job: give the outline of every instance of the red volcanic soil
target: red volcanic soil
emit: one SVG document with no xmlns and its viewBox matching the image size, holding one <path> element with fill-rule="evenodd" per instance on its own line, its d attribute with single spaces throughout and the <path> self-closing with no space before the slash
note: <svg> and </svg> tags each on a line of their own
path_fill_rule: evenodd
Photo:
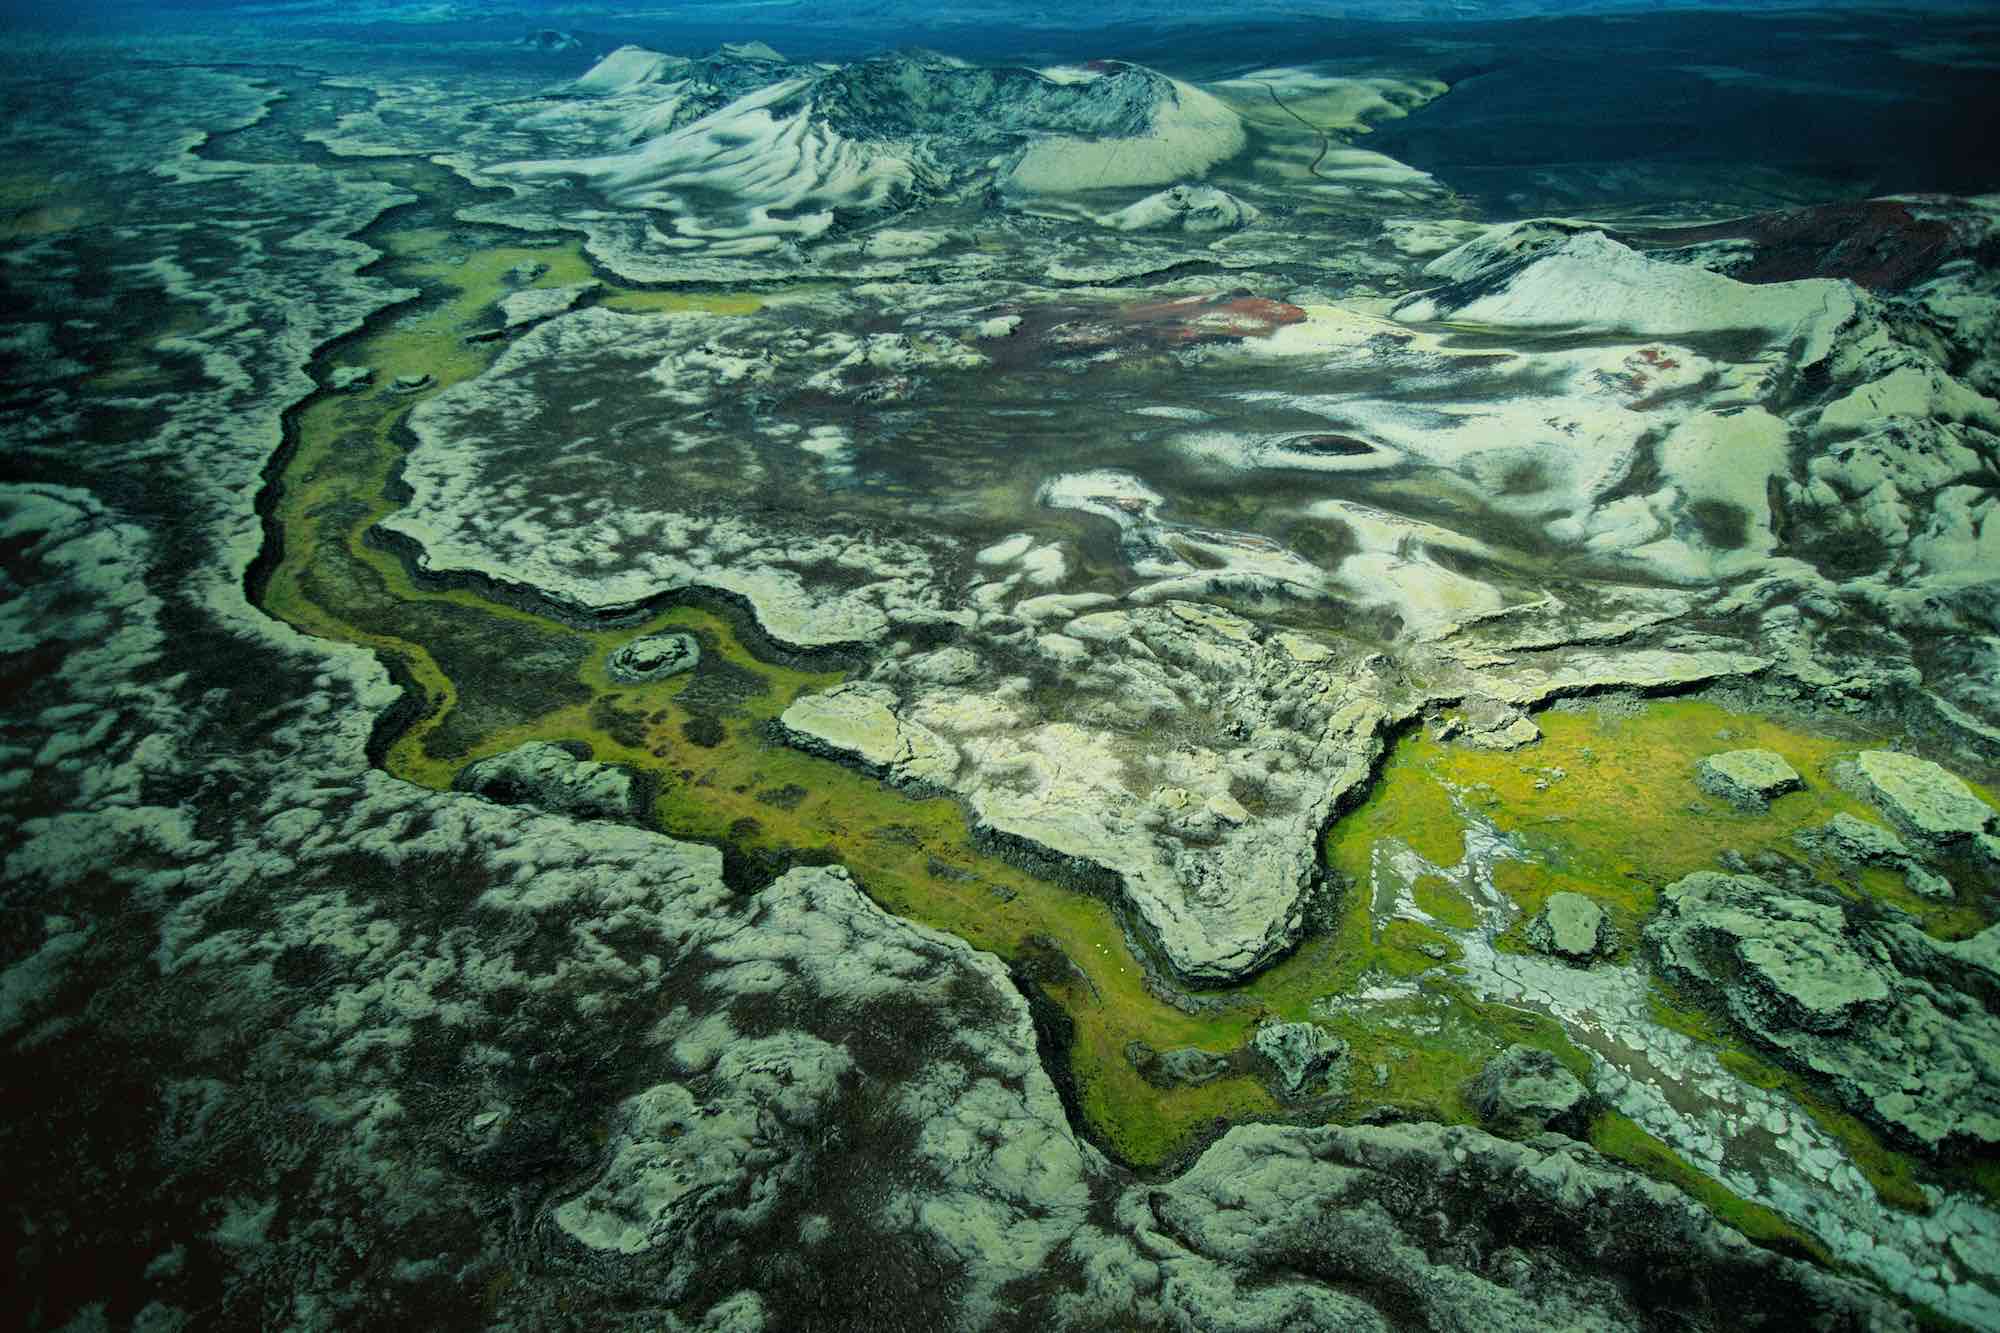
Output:
<svg viewBox="0 0 2000 1333">
<path fill-rule="evenodd" d="M 1212 339 L 1237 339 L 1269 336 L 1280 327 L 1305 321 L 1306 313 L 1302 308 L 1274 300 L 1242 294 L 1216 295 L 1126 306 L 1118 310 L 1113 319 L 1166 343 L 1186 343 Z"/>
<path fill-rule="evenodd" d="M 1730 274 L 1744 282 L 1765 283 L 1812 277 L 1845 278 L 1877 291 L 1900 290 L 1923 280 L 1948 260 L 1976 248 L 1986 233 L 1985 220 L 1953 199 L 1941 197 L 1918 200 L 1877 199 L 1759 215 L 1713 225 L 1632 233 L 1630 239 L 1653 246 L 1678 246 L 1744 239 L 1755 245 L 1754 258 Z"/>
<path fill-rule="evenodd" d="M 1207 342 L 1267 337 L 1281 327 L 1305 320 L 1305 310 L 1286 303 L 1240 292 L 1205 294 L 1170 300 L 1111 306 L 1049 306 L 1014 308 L 1008 312 L 1023 315 L 1023 326 L 1009 342 L 1018 347 L 1038 347 L 1061 354 L 1126 349 L 1155 349 Z"/>
</svg>

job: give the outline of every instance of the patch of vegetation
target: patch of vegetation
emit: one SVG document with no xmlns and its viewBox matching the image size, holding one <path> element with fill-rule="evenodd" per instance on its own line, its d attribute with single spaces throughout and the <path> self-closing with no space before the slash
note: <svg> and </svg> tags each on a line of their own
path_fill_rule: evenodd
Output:
<svg viewBox="0 0 2000 1333">
<path fill-rule="evenodd" d="M 1432 917 L 1447 926 L 1457 929 L 1472 929 L 1478 922 L 1477 913 L 1473 905 L 1456 885 L 1436 875 L 1426 874 L 1418 877 L 1412 889 L 1417 906 Z"/>
<path fill-rule="evenodd" d="M 719 719 L 703 714 L 688 717 L 681 725 L 681 735 L 691 744 L 711 749 L 721 744 L 727 737 L 727 729 Z"/>
</svg>

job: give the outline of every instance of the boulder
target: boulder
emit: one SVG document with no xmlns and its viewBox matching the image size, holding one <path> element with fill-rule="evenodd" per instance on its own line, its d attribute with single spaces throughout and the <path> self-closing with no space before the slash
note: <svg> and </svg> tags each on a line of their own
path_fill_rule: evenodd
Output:
<svg viewBox="0 0 2000 1333">
<path fill-rule="evenodd" d="M 1761 812 L 1767 809 L 1771 800 L 1786 793 L 1803 790 L 1805 785 L 1799 774 L 1780 756 L 1768 750 L 1744 749 L 1704 757 L 1696 764 L 1696 783 L 1703 791 L 1745 811 Z"/>
<path fill-rule="evenodd" d="M 1941 850 L 1976 841 L 1990 851 L 1994 845 L 1989 834 L 1996 812 L 1970 790 L 1964 782 L 1934 762 L 1900 752 L 1876 750 L 1861 752 L 1853 762 L 1853 772 L 1860 787 L 1906 836 L 1929 850 Z"/>
<path fill-rule="evenodd" d="M 502 315 L 503 329 L 511 331 L 568 312 L 602 285 L 592 280 L 587 282 L 557 287 L 531 288 L 506 294 L 498 303 Z"/>
<path fill-rule="evenodd" d="M 589 761 L 587 746 L 544 742 L 531 742 L 465 766 L 456 777 L 454 788 L 506 805 L 530 805 L 550 812 L 585 818 L 625 820 L 637 814 L 638 790 L 634 774 L 621 766 Z"/>
<path fill-rule="evenodd" d="M 391 383 L 390 388 L 392 392 L 406 395 L 418 393 L 432 386 L 435 382 L 434 377 L 426 373 L 398 375 Z"/>
<path fill-rule="evenodd" d="M 1516 1044 L 1491 1060 L 1469 1086 L 1466 1097 L 1491 1131 L 1511 1137 L 1528 1137 L 1551 1129 L 1578 1138 L 1584 1137 L 1594 1107 L 1590 1092 L 1580 1080 L 1545 1050 Z"/>
<path fill-rule="evenodd" d="M 1934 1152 L 1952 1143 L 1986 1147 L 2000 1142 L 2000 1022 L 1982 998 L 1992 992 L 1992 978 L 1972 959 L 1894 918 L 1851 915 L 1840 898 L 1785 891 L 1755 876 L 1700 872 L 1669 886 L 1645 935 L 1665 976 L 1713 1003 L 1754 1040 L 1828 1085 L 1851 1110 L 1903 1142 Z"/>
<path fill-rule="evenodd" d="M 360 389 L 372 382 L 375 373 L 373 368 L 365 366 L 342 366 L 334 369 L 329 376 L 329 387 L 338 392 L 352 392 Z"/>
<path fill-rule="evenodd" d="M 616 649 L 606 660 L 606 673 L 615 680 L 631 683 L 648 683 L 668 678 L 693 669 L 700 660 L 700 643 L 693 635 L 681 633 L 646 636 L 633 640 Z"/>
<path fill-rule="evenodd" d="M 1810 851 L 1824 854 L 1849 865 L 1901 866 L 1908 858 L 1908 848 L 1894 832 L 1875 823 L 1841 812 L 1824 825 L 1795 834 L 1795 840 Z"/>
<path fill-rule="evenodd" d="M 1216 1080 L 1229 1072 L 1232 1064 L 1228 1056 L 1194 1047 L 1183 1047 L 1160 1051 L 1143 1042 L 1134 1041 L 1126 1047 L 1127 1057 L 1142 1076 L 1157 1086 L 1170 1088 L 1199 1086 Z"/>
<path fill-rule="evenodd" d="M 1575 963 L 1587 963 L 1612 948 L 1612 930 L 1601 908 L 1589 898 L 1573 892 L 1558 892 L 1550 896 L 1539 913 L 1531 920 L 1525 931 L 1528 942 L 1539 951 Z"/>
<path fill-rule="evenodd" d="M 1277 1074 L 1279 1096 L 1292 1100 L 1303 1100 L 1345 1091 L 1349 1071 L 1350 1055 L 1348 1043 L 1313 1024 L 1302 1022 L 1273 1022 L 1262 1023 L 1253 1036 L 1251 1047 L 1271 1065 Z"/>
<path fill-rule="evenodd" d="M 1837 904 L 1784 893 L 1755 876 L 1701 872 L 1684 878 L 1665 892 L 1666 914 L 1648 929 L 1648 939 L 1659 949 L 1663 965 L 1684 974 L 1719 978 L 1729 983 L 1727 1006 L 1749 1025 L 1824 1033 L 1848 1030 L 1885 1009 L 1892 993 L 1879 965 L 1846 937 L 1844 912 Z"/>
</svg>

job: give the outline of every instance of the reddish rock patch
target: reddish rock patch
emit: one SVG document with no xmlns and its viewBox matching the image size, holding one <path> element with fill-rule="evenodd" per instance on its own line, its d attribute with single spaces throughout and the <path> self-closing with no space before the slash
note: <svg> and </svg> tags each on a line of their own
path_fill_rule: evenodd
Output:
<svg viewBox="0 0 2000 1333">
<path fill-rule="evenodd" d="M 1767 283 L 1812 277 L 1845 278 L 1870 289 L 1893 292 L 1920 282 L 1946 261 L 1975 247 L 1985 230 L 1981 218 L 1946 196 L 1918 200 L 1878 199 L 1758 215 L 1719 224 L 1633 233 L 1630 238 L 1643 244 L 1675 247 L 1735 240 L 1750 241 L 1755 248 L 1753 258 L 1730 274 L 1744 282 Z"/>
<path fill-rule="evenodd" d="M 981 349 L 1003 368 L 1045 361 L 1051 357 L 1154 351 L 1203 343 L 1268 337 L 1279 328 L 1304 321 L 1307 313 L 1300 307 L 1238 291 L 1234 293 L 1208 293 L 1170 300 L 1114 305 L 1068 305 L 1006 306 L 991 313 L 1020 316 L 1021 323 L 1010 337 L 981 344 Z"/>
<path fill-rule="evenodd" d="M 1153 331 L 1162 341 L 1173 343 L 1196 342 L 1214 338 L 1233 339 L 1269 336 L 1281 327 L 1301 322 L 1307 317 L 1303 308 L 1279 301 L 1247 295 L 1218 295 L 1124 307 L 1117 317 L 1124 324 Z"/>
</svg>

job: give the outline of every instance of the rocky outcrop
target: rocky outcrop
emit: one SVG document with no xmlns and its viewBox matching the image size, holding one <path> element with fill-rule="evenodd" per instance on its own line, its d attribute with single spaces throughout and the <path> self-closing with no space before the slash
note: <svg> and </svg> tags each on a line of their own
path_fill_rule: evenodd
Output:
<svg viewBox="0 0 2000 1333">
<path fill-rule="evenodd" d="M 1254 222 L 1260 215 L 1255 207 L 1219 189 L 1202 186 L 1178 185 L 1099 218 L 1100 224 L 1121 231 L 1176 229 L 1189 232 L 1214 232 L 1236 229 Z"/>
<path fill-rule="evenodd" d="M 633 640 L 614 650 L 606 660 L 605 672 L 615 680 L 631 683 L 650 683 L 692 670 L 699 662 L 701 653 L 699 640 L 688 634 L 675 633 L 647 636 Z"/>
<path fill-rule="evenodd" d="M 1662 894 L 1660 915 L 1645 931 L 1665 975 L 1716 1004 L 1754 1040 L 1827 1085 L 1855 1112 L 1904 1142 L 1928 1150 L 2000 1144 L 2000 1021 L 1987 1006 L 1993 979 L 1964 964 L 1954 950 L 1907 926 L 1855 917 L 1838 899 L 1788 892 L 1754 876 L 1701 872 L 1678 881 Z"/>
<path fill-rule="evenodd" d="M 1529 943 L 1539 951 L 1573 963 L 1586 964 L 1615 948 L 1615 933 L 1598 904 L 1582 894 L 1564 891 L 1552 894 L 1526 927 L 1524 933 Z"/>
<path fill-rule="evenodd" d="M 1292 1101 L 1346 1095 L 1351 1063 L 1348 1043 L 1310 1022 L 1273 1022 L 1262 1023 L 1251 1037 L 1251 1050 L 1268 1062 L 1276 1076 L 1276 1088 L 1280 1096 Z"/>
<path fill-rule="evenodd" d="M 1467 1099 L 1490 1131 L 1510 1137 L 1528 1137 L 1550 1130 L 1577 1138 L 1585 1138 L 1594 1105 L 1588 1088 L 1546 1050 L 1514 1044 L 1490 1061 L 1467 1089 Z"/>
<path fill-rule="evenodd" d="M 1028 1316 L 1047 1325 L 1086 1323 L 1109 1307 L 1136 1324 L 1186 1330 L 1451 1328 L 1533 1333 L 1552 1328 L 1727 1327 L 1731 1329 L 1912 1330 L 1913 1321 L 1870 1288 L 1753 1246 L 1679 1191 L 1638 1177 L 1579 1143 L 1547 1136 L 1516 1144 L 1476 1129 L 1413 1125 L 1298 1130 L 1262 1125 L 1233 1128 L 1176 1181 L 1134 1187 L 1121 1198 L 1116 1215 L 1134 1243 L 1072 1242 L 1068 1254 L 1081 1273 L 1080 1291 Z"/>
<path fill-rule="evenodd" d="M 1870 821 L 1843 812 L 1835 815 L 1824 825 L 1796 835 L 1802 843 L 1852 865 L 1901 865 L 1909 859 L 1909 852 L 1902 840 L 1892 831 Z"/>
<path fill-rule="evenodd" d="M 1957 894 L 1949 880 L 1924 864 L 1893 831 L 1842 811 L 1824 825 L 1800 831 L 1793 837 L 1801 846 L 1854 870 L 1871 865 L 1902 871 L 1909 888 L 1920 896 L 1937 901 L 1951 901 Z"/>
<path fill-rule="evenodd" d="M 900 716 L 895 691 L 872 683 L 849 683 L 819 693 L 803 695 L 786 709 L 779 720 L 788 742 L 805 750 L 850 759 L 898 784 L 919 787 L 947 786 L 959 768 L 960 755 L 954 746 L 923 725 Z"/>
<path fill-rule="evenodd" d="M 539 287 L 507 293 L 499 302 L 503 330 L 513 331 L 569 311 L 602 285 L 594 280 L 582 283 L 556 287 Z"/>
<path fill-rule="evenodd" d="M 532 742 L 464 766 L 455 780 L 454 787 L 506 805 L 530 805 L 545 811 L 582 818 L 624 820 L 637 816 L 638 790 L 633 772 L 620 766 L 589 761 L 589 748 L 579 743 Z"/>
<path fill-rule="evenodd" d="M 1027 596 L 1014 615 L 1046 615 L 1061 628 L 1027 640 L 1062 677 L 1071 704 L 1060 721 L 1029 712 L 1009 692 L 975 685 L 915 689 L 909 716 L 956 746 L 965 761 L 956 782 L 981 830 L 1030 843 L 1093 888 L 1115 881 L 1143 933 L 1179 978 L 1201 986 L 1226 983 L 1253 973 L 1297 940 L 1320 872 L 1316 840 L 1336 802 L 1367 778 L 1388 716 L 1381 681 L 1352 651 L 1333 653 L 1265 634 L 1255 622 L 1219 609 L 1177 599 L 1155 607 L 1110 610 Z M 1137 750 L 1127 740 L 1133 730 L 1190 721 L 1174 747 Z M 934 662 L 915 658 L 883 667 L 883 677 L 901 682 L 910 668 L 930 675 Z"/>
<path fill-rule="evenodd" d="M 1853 779 L 1909 839 L 1931 852 L 1973 852 L 2000 861 L 2000 838 L 1995 837 L 1996 812 L 1969 789 L 1964 782 L 1934 762 L 1901 752 L 1876 750 L 1859 753 L 1852 762 Z"/>
<path fill-rule="evenodd" d="M 1706 756 L 1697 762 L 1695 780 L 1700 789 L 1744 811 L 1761 812 L 1778 796 L 1805 789 L 1799 774 L 1780 756 L 1768 750 L 1746 749 Z"/>
</svg>

